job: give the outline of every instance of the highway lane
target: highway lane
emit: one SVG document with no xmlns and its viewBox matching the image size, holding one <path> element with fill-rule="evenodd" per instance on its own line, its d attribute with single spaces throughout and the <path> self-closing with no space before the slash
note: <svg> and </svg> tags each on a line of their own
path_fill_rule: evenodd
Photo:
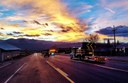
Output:
<svg viewBox="0 0 128 83">
<path fill-rule="evenodd" d="M 74 60 L 69 60 L 71 59 L 67 56 L 63 56 L 59 55 L 61 56 L 57 55 L 59 56 L 52 57 L 48 60 L 52 63 L 65 72 L 69 75 L 69 77 L 77 83 L 95 83 L 93 82 L 98 83 L 124 83 L 128 82 L 128 71 L 125 72 L 125 71 L 118 70 L 116 67 L 116 69 L 113 67 L 109 65 L 110 67 L 110 68 L 102 64 L 97 64 L 85 62 L 78 61 Z M 122 63 L 121 65 L 123 65 Z"/>
<path fill-rule="evenodd" d="M 46 60 L 48 60 L 44 58 L 40 55 L 42 54 L 38 54 L 36 53 L 32 55 L 28 60 L 28 62 L 24 62 L 27 64 L 18 72 L 19 73 L 15 75 L 9 82 L 10 83 L 69 83 L 69 81 L 67 80 L 60 74 L 50 66 L 46 63 Z"/>
<path fill-rule="evenodd" d="M 73 82 L 78 83 L 127 83 L 128 81 L 128 74 L 127 69 L 126 67 L 126 71 L 116 70 L 117 69 L 122 67 L 123 67 L 122 70 L 124 70 L 126 65 L 126 63 L 124 67 L 119 65 L 123 65 L 125 63 L 119 63 L 121 62 L 115 63 L 117 62 L 111 63 L 111 61 L 107 61 L 107 64 L 96 64 L 82 61 L 72 60 L 71 60 L 69 56 L 65 56 L 61 55 L 52 56 L 49 58 L 45 58 L 41 56 L 43 55 L 39 53 L 35 53 L 31 55 L 23 58 L 19 60 L 14 61 L 14 63 L 5 67 L 0 69 L 0 83 L 75 83 Z M 110 66 L 110 68 L 105 68 L 106 66 Z M 113 67 L 113 64 L 116 64 L 116 66 L 114 65 Z M 117 68 L 115 69 L 111 69 L 113 68 Z"/>
<path fill-rule="evenodd" d="M 107 59 L 105 64 L 101 64 L 99 63 L 101 65 L 105 66 L 112 67 L 125 70 L 128 70 L 128 62 L 124 62 L 117 60 L 119 61 L 111 60 L 108 59 L 108 61 Z M 60 55 L 59 58 L 63 58 L 63 59 L 71 61 L 70 58 L 70 56 L 68 55 Z M 86 62 L 86 61 L 84 62 L 89 63 L 91 62 Z M 122 57 L 118 57 L 118 59 L 120 58 Z M 96 64 L 98 63 L 94 63 L 92 64 Z M 56 58 L 58 58 L 57 56 Z M 110 58 L 109 56 L 108 58 Z M 128 58 L 127 56 L 126 58 Z"/>
<path fill-rule="evenodd" d="M 128 70 L 128 62 L 116 61 L 108 60 L 108 62 L 107 60 L 105 64 L 103 64 L 101 65 L 112 67 L 125 70 Z"/>
<path fill-rule="evenodd" d="M 27 60 L 31 57 L 30 56 L 17 60 L 10 61 L 10 64 L 6 66 L 1 67 L 0 70 L 0 83 L 4 83 L 17 69 L 22 65 L 25 63 L 23 62 L 27 62 Z"/>
</svg>

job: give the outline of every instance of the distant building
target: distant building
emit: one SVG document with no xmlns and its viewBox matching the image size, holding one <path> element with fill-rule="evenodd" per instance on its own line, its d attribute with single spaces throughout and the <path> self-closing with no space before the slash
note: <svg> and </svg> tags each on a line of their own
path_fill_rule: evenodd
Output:
<svg viewBox="0 0 128 83">
<path fill-rule="evenodd" d="M 108 56 L 112 55 L 113 45 L 108 43 L 107 44 L 101 43 L 96 43 L 94 48 L 95 50 L 95 54 L 101 56 Z"/>
<path fill-rule="evenodd" d="M 9 44 L 2 42 L 0 42 L 0 61 L 6 61 L 4 60 L 11 59 L 13 57 L 17 56 L 21 53 L 20 52 L 21 49 Z"/>
<path fill-rule="evenodd" d="M 117 46 L 116 51 L 118 54 L 119 55 L 128 55 L 128 43 L 123 43 L 118 45 Z"/>
</svg>

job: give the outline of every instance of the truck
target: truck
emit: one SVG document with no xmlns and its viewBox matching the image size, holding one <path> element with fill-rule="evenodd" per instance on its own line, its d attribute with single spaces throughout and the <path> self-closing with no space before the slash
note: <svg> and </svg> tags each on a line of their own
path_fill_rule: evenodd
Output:
<svg viewBox="0 0 128 83">
<path fill-rule="evenodd" d="M 83 45 L 82 43 L 82 47 L 77 48 L 73 47 L 75 48 L 72 48 L 70 55 L 71 55 L 71 59 L 76 59 L 90 61 L 97 62 L 106 63 L 104 62 L 108 59 L 103 56 L 96 56 L 94 53 L 94 44 L 86 43 L 84 43 Z"/>
</svg>

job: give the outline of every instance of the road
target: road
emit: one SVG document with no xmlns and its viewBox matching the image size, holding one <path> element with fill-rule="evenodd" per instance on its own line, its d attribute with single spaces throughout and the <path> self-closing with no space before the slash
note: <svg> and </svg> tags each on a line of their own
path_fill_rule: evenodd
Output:
<svg viewBox="0 0 128 83">
<path fill-rule="evenodd" d="M 48 58 L 45 58 L 41 56 L 43 55 L 39 53 L 35 53 L 31 55 L 30 55 L 19 60 L 14 61 L 13 63 L 4 67 L 0 67 L 0 83 L 127 83 L 128 81 L 128 63 L 124 62 L 114 61 L 110 60 L 106 61 L 106 64 L 91 63 L 89 62 L 75 60 L 71 60 L 69 56 L 63 55 L 62 54 L 60 55 L 52 56 Z"/>
</svg>

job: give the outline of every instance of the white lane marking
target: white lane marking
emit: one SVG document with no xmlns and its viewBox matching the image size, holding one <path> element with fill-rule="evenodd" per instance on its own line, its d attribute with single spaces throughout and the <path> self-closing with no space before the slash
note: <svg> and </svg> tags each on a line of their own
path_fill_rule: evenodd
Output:
<svg viewBox="0 0 128 83">
<path fill-rule="evenodd" d="M 65 72 L 58 68 L 54 66 L 51 62 L 47 61 L 46 61 L 49 65 L 62 75 L 64 77 L 71 83 L 76 83 L 67 76 L 69 75 L 65 73 Z"/>
<path fill-rule="evenodd" d="M 10 79 L 12 79 L 16 73 L 22 69 L 25 64 L 22 65 L 22 66 L 15 71 L 15 73 L 10 76 L 4 83 L 8 83 Z"/>
<path fill-rule="evenodd" d="M 128 71 L 126 70 L 115 68 L 106 66 L 94 64 L 96 66 L 108 69 L 113 70 L 120 71 L 128 73 Z"/>
<path fill-rule="evenodd" d="M 8 63 L 8 64 L 1 66 L 0 69 L 7 66 L 11 64 L 12 63 Z"/>
</svg>

